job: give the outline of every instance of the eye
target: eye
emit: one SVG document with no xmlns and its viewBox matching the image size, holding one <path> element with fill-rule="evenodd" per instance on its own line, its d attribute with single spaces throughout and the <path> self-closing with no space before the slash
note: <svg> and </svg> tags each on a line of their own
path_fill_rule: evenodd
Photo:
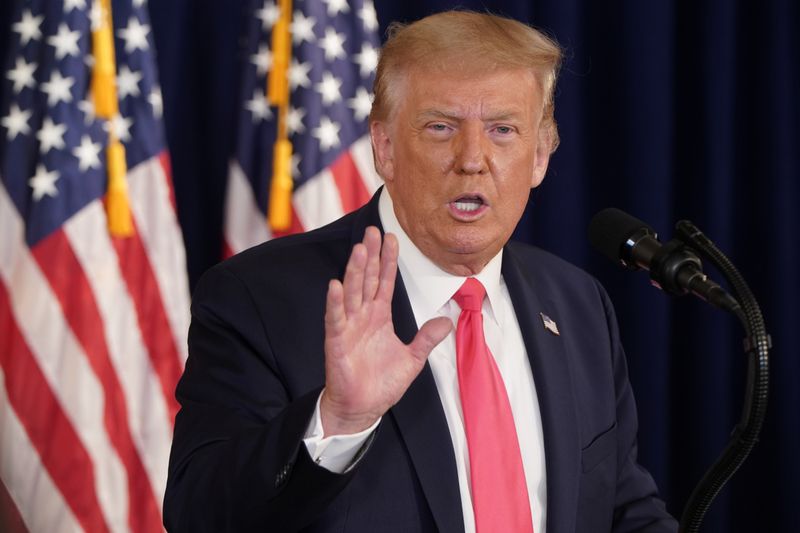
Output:
<svg viewBox="0 0 800 533">
<path fill-rule="evenodd" d="M 494 128 L 496 132 L 502 135 L 505 135 L 510 134 L 514 131 L 512 127 L 504 125 L 501 125 Z"/>
<path fill-rule="evenodd" d="M 428 125 L 428 128 L 436 132 L 443 132 L 448 130 L 448 126 L 446 124 L 442 123 L 432 123 Z"/>
</svg>

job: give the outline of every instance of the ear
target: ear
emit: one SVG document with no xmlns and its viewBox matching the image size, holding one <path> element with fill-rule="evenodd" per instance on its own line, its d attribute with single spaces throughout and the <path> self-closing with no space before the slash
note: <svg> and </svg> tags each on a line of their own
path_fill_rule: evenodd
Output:
<svg viewBox="0 0 800 533">
<path fill-rule="evenodd" d="M 550 156 L 553 150 L 553 145 L 555 141 L 554 136 L 554 128 L 552 124 L 541 124 L 539 131 L 539 136 L 534 156 L 534 163 L 532 180 L 531 184 L 531 188 L 536 188 L 541 184 L 545 176 L 549 164 Z"/>
<path fill-rule="evenodd" d="M 373 152 L 374 163 L 378 174 L 387 182 L 393 180 L 393 149 L 389 132 L 389 128 L 387 123 L 383 121 L 374 121 L 370 123 L 370 134 Z"/>
</svg>

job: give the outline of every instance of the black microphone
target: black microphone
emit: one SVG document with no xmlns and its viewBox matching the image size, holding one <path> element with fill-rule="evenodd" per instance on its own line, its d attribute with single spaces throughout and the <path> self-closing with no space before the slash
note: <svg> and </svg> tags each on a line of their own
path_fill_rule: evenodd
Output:
<svg viewBox="0 0 800 533">
<path fill-rule="evenodd" d="M 663 245 L 657 238 L 657 234 L 649 225 L 618 209 L 608 208 L 597 213 L 591 220 L 588 230 L 589 240 L 593 247 L 612 260 L 631 270 L 643 269 L 649 271 L 652 284 L 670 294 L 679 295 L 691 293 L 715 306 L 734 312 L 739 308 L 738 302 L 721 287 L 702 272 L 702 264 L 698 256 L 681 241 L 676 238 Z"/>
</svg>

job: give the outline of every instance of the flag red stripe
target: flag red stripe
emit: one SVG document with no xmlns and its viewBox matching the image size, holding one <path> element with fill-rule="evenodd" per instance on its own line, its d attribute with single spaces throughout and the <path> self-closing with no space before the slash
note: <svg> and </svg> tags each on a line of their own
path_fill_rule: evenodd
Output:
<svg viewBox="0 0 800 533">
<path fill-rule="evenodd" d="M 135 221 L 136 237 L 144 251 L 143 257 L 147 257 L 148 273 L 155 279 L 158 291 L 152 294 L 159 296 L 151 303 L 161 306 L 170 326 L 170 330 L 178 361 L 174 363 L 180 374 L 187 355 L 186 334 L 189 324 L 189 292 L 185 272 L 186 265 L 185 252 L 179 224 L 173 204 L 174 196 L 160 156 L 151 158 L 130 169 L 128 175 L 131 206 Z M 172 398 L 176 379 L 169 387 L 171 391 L 168 399 Z"/>
<path fill-rule="evenodd" d="M 0 330 L 3 334 L 0 338 L 0 365 L 4 370 L 9 403 L 19 418 L 45 467 L 78 521 L 86 531 L 99 532 L 108 531 L 95 490 L 93 463 L 56 398 L 17 326 L 12 314 L 9 295 L 4 284 L 0 283 Z"/>
<path fill-rule="evenodd" d="M 0 479 L 0 531 L 7 533 L 28 533 L 28 529 L 25 526 L 21 516 L 15 504 L 3 482 Z"/>
<path fill-rule="evenodd" d="M 329 168 L 334 178 L 340 196 L 342 207 L 345 214 L 359 208 L 369 201 L 370 195 L 366 188 L 359 172 L 352 158 L 350 151 L 346 149 Z"/>
<path fill-rule="evenodd" d="M 103 319 L 94 300 L 91 288 L 63 230 L 58 230 L 32 248 L 32 253 L 49 282 L 64 311 L 64 315 L 71 329 L 80 343 L 103 389 L 104 397 L 104 422 L 109 438 L 127 471 L 129 506 L 129 523 L 133 531 L 145 533 L 159 528 L 161 523 L 159 508 L 143 464 L 134 443 L 128 421 L 125 396 L 111 361 L 102 326 Z"/>
<path fill-rule="evenodd" d="M 223 242 L 223 259 L 226 259 L 233 256 L 234 252 L 232 246 L 227 242 L 229 241 L 225 240 Z"/>
<path fill-rule="evenodd" d="M 121 271 L 136 309 L 138 322 L 154 370 L 159 379 L 167 406 L 170 424 L 172 423 L 179 407 L 174 394 L 175 387 L 182 373 L 181 360 L 175 345 L 173 333 L 163 305 L 161 295 L 157 281 L 138 231 L 132 237 L 111 239 L 118 256 Z"/>
<path fill-rule="evenodd" d="M 176 201 L 174 187 L 171 170 L 171 162 L 168 150 L 163 150 L 158 157 L 165 176 L 165 182 L 169 190 L 169 198 L 174 212 L 177 213 Z"/>
</svg>

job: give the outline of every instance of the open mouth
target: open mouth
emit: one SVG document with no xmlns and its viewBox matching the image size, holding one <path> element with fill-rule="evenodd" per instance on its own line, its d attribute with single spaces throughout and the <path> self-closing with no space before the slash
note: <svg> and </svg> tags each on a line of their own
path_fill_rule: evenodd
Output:
<svg viewBox="0 0 800 533">
<path fill-rule="evenodd" d="M 482 199 L 478 197 L 466 197 L 458 199 L 454 203 L 456 209 L 463 211 L 475 211 L 479 209 L 484 203 Z"/>
<path fill-rule="evenodd" d="M 475 194 L 475 195 L 470 194 L 461 196 L 454 200 L 450 203 L 451 211 L 459 217 L 471 218 L 482 213 L 488 207 L 488 202 L 480 195 Z"/>
</svg>

